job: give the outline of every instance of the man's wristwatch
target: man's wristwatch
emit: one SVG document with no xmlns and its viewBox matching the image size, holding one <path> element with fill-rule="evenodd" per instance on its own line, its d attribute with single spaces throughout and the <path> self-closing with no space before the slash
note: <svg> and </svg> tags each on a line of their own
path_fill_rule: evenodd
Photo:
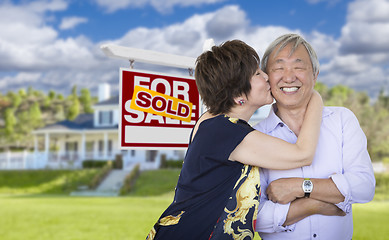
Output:
<svg viewBox="0 0 389 240">
<path fill-rule="evenodd" d="M 313 189 L 313 185 L 312 181 L 308 178 L 305 178 L 302 185 L 303 192 L 305 193 L 305 197 L 308 198 L 310 197 L 310 193 L 311 193 Z"/>
</svg>

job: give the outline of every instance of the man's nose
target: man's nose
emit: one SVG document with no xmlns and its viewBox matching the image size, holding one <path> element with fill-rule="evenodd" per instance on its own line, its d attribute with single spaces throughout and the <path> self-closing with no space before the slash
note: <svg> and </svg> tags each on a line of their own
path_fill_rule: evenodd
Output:
<svg viewBox="0 0 389 240">
<path fill-rule="evenodd" d="M 289 83 L 294 82 L 296 79 L 296 75 L 293 69 L 289 68 L 286 68 L 283 75 L 283 81 Z"/>
</svg>

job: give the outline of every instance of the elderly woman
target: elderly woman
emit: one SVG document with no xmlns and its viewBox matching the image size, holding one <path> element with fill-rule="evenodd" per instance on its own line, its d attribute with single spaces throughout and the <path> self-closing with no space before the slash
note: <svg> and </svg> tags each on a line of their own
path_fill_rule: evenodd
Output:
<svg viewBox="0 0 389 240">
<path fill-rule="evenodd" d="M 259 202 L 260 186 L 258 166 L 270 169 L 290 169 L 310 165 L 314 156 L 318 138 L 323 104 L 319 93 L 313 92 L 300 134 L 295 145 L 254 130 L 247 122 L 256 110 L 261 106 L 272 103 L 273 99 L 271 95 L 267 76 L 259 67 L 260 60 L 255 50 L 240 40 L 232 40 L 218 46 L 214 46 L 211 51 L 204 52 L 197 59 L 195 73 L 196 83 L 201 97 L 208 110 L 199 119 L 192 131 L 189 141 L 189 145 L 177 185 L 173 202 L 161 216 L 146 239 L 186 240 L 231 239 L 252 239 L 254 235 L 254 229 Z"/>
</svg>

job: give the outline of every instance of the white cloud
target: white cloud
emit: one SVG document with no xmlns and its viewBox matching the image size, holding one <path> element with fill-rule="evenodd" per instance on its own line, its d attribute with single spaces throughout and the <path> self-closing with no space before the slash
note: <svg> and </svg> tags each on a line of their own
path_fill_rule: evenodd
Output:
<svg viewBox="0 0 389 240">
<path fill-rule="evenodd" d="M 311 33 L 307 34 L 303 34 L 305 39 L 310 43 L 315 50 L 317 54 L 320 58 L 321 62 L 326 61 L 329 59 L 333 59 L 338 53 L 340 45 L 339 41 L 332 36 L 327 35 L 319 32 L 318 31 L 314 31 Z"/>
<path fill-rule="evenodd" d="M 236 4 L 232 6 L 228 6 L 218 10 L 214 13 L 212 18 L 207 22 L 206 27 L 207 34 L 211 37 L 217 39 L 217 40 L 222 39 L 227 39 L 231 36 L 235 34 L 239 30 L 247 28 L 249 22 L 244 11 L 240 9 Z"/>
<path fill-rule="evenodd" d="M 161 13 L 167 13 L 172 11 L 175 6 L 187 7 L 192 6 L 197 6 L 222 2 L 227 0 L 184 0 L 186 1 L 178 0 L 94 0 L 98 5 L 104 8 L 108 12 L 114 12 L 122 9 L 131 8 L 140 8 L 149 5 L 157 11 Z"/>
<path fill-rule="evenodd" d="M 342 29 L 342 37 L 339 39 L 342 45 L 341 50 L 344 54 L 351 53 L 363 54 L 376 53 L 382 51 L 389 51 L 389 46 L 388 42 L 389 36 L 389 1 L 383 0 L 357 0 L 349 4 L 348 11 L 347 23 Z"/>
<path fill-rule="evenodd" d="M 7 76 L 0 80 L 0 88 L 5 89 L 9 89 L 10 87 L 10 85 L 16 85 L 19 87 L 20 85 L 24 85 L 24 89 L 25 88 L 27 88 L 24 84 L 27 82 L 32 83 L 39 81 L 42 75 L 41 73 L 34 73 L 24 72 L 20 72 L 14 76 Z"/>
<path fill-rule="evenodd" d="M 389 37 L 388 28 L 382 14 L 377 13 L 375 17 L 355 12 L 366 4 L 366 10 L 384 7 L 379 0 L 369 1 L 357 0 L 349 6 L 347 22 L 342 31 L 342 35 L 338 38 L 316 31 L 310 32 L 303 32 L 298 29 L 291 29 L 281 26 L 261 26 L 252 24 L 243 10 L 235 5 L 229 5 L 212 12 L 190 16 L 185 21 L 157 28 L 138 28 L 132 29 L 119 38 L 96 43 L 83 36 L 64 39 L 59 38 L 58 31 L 48 24 L 45 13 L 49 11 L 59 11 L 67 6 L 61 1 L 36 1 L 34 6 L 16 6 L 8 4 L 0 5 L 0 70 L 12 72 L 21 71 L 18 75 L 0 77 L 0 88 L 14 90 L 28 86 L 44 90 L 54 89 L 68 94 L 72 86 L 76 85 L 80 88 L 87 87 L 93 91 L 99 83 L 107 82 L 117 87 L 119 76 L 119 67 L 129 67 L 129 62 L 109 58 L 105 56 L 99 48 L 102 43 L 111 42 L 119 45 L 195 57 L 201 53 L 204 41 L 209 38 L 214 38 L 217 45 L 227 40 L 240 39 L 253 46 L 261 56 L 266 47 L 277 37 L 283 34 L 293 32 L 303 35 L 315 49 L 320 59 L 321 65 L 319 80 L 329 85 L 342 84 L 361 89 L 370 90 L 373 94 L 378 92 L 383 82 L 388 82 L 389 71 L 387 64 L 389 57 L 388 51 L 384 51 L 389 44 L 384 45 Z M 161 72 L 173 72 L 178 70 L 159 66 L 135 63 L 135 68 Z M 126 5 L 130 1 L 124 0 L 111 3 Z M 152 4 L 153 0 L 147 1 L 137 1 L 137 4 Z M 170 1 L 171 7 L 179 4 L 174 1 Z M 193 0 L 185 4 L 194 4 Z M 368 7 L 368 2 L 373 5 Z"/>
<path fill-rule="evenodd" d="M 357 0 L 350 3 L 348 10 L 349 12 L 347 19 L 351 22 L 355 21 L 358 22 L 366 22 L 370 23 L 383 22 L 387 23 L 389 20 L 389 1 L 385 0 Z"/>
<path fill-rule="evenodd" d="M 61 30 L 65 30 L 72 29 L 79 25 L 80 24 L 88 22 L 88 20 L 87 18 L 74 16 L 75 17 L 67 17 L 63 18 L 59 27 Z"/>
<path fill-rule="evenodd" d="M 370 67 L 368 63 L 364 62 L 364 60 L 361 56 L 355 55 L 348 55 L 344 56 L 334 56 L 334 57 L 329 63 L 322 66 L 322 69 L 327 72 L 331 72 L 332 71 L 337 73 L 341 73 L 341 75 L 359 74 L 360 73 L 366 72 L 369 68 Z"/>
<path fill-rule="evenodd" d="M 110 68 L 111 61 L 105 57 L 97 46 L 88 39 L 82 36 L 64 39 L 59 38 L 58 32 L 47 21 L 47 14 L 53 11 L 61 11 L 67 8 L 66 2 L 57 0 L 49 1 L 44 0 L 20 5 L 13 5 L 9 3 L 0 4 L 0 70 L 4 72 L 21 72 L 12 76 L 3 75 L 0 79 L 0 86 L 7 86 L 1 89 L 11 89 L 15 90 L 27 86 L 32 86 L 39 89 L 51 89 L 58 85 L 62 86 L 58 91 L 65 91 L 73 85 L 78 83 L 87 84 L 87 81 L 94 82 L 99 82 L 98 77 L 93 75 L 93 70 L 101 72 L 95 74 L 102 76 L 104 71 Z"/>
</svg>

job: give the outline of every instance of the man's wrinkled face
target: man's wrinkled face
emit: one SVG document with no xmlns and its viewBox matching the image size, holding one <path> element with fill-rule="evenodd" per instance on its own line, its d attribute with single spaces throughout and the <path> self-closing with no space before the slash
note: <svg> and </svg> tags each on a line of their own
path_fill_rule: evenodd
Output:
<svg viewBox="0 0 389 240">
<path fill-rule="evenodd" d="M 308 53 L 304 45 L 300 44 L 291 55 L 290 53 L 292 46 L 290 43 L 275 56 L 278 48 L 275 49 L 269 57 L 267 67 L 267 71 L 273 97 L 275 98 L 279 107 L 296 108 L 304 107 L 305 108 L 311 96 L 317 77 L 313 73 L 312 64 Z"/>
</svg>

